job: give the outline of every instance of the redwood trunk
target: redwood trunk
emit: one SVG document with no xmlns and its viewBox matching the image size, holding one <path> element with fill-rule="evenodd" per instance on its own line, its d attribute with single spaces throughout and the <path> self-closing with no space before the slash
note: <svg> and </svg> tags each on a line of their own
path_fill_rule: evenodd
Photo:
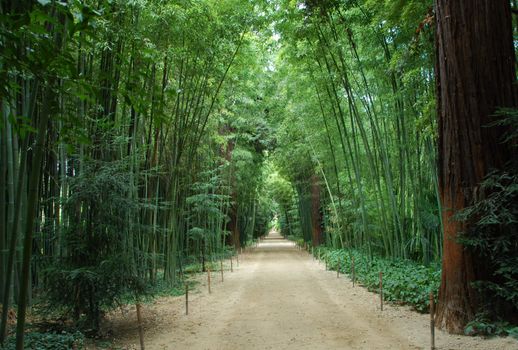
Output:
<svg viewBox="0 0 518 350">
<path fill-rule="evenodd" d="M 322 220 L 320 200 L 320 183 L 319 179 L 317 175 L 311 175 L 311 216 L 312 238 L 312 242 L 313 246 L 317 246 L 321 244 L 323 240 L 322 233 Z"/>
<path fill-rule="evenodd" d="M 233 188 L 232 197 L 232 201 L 230 210 L 229 215 L 230 219 L 228 225 L 228 230 L 231 232 L 232 242 L 236 250 L 239 250 L 241 246 L 240 233 L 238 223 L 237 197 L 234 189 Z"/>
<path fill-rule="evenodd" d="M 486 127 L 495 120 L 494 113 L 500 107 L 516 107 L 514 55 L 509 0 L 474 0 L 468 1 L 436 0 L 437 50 L 436 54 L 437 96 L 437 107 L 439 122 L 439 169 L 440 193 L 443 206 L 444 238 L 444 253 L 442 267 L 442 276 L 437 313 L 437 325 L 453 333 L 462 333 L 465 325 L 476 313 L 478 304 L 477 293 L 471 286 L 472 282 L 491 272 L 481 266 L 485 263 L 457 242 L 456 238 L 459 233 L 464 231 L 469 223 L 462 223 L 451 218 L 455 212 L 472 204 L 479 194 L 479 184 L 490 169 L 499 169 L 511 156 L 510 150 L 499 141 L 505 130 L 498 127 Z"/>
</svg>

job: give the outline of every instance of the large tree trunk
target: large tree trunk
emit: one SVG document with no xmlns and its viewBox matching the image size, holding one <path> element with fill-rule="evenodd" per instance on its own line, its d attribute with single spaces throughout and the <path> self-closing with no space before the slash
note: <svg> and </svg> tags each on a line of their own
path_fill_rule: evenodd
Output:
<svg viewBox="0 0 518 350">
<path fill-rule="evenodd" d="M 238 219 L 237 196 L 233 188 L 231 203 L 231 207 L 229 211 L 229 216 L 230 218 L 227 229 L 231 232 L 231 240 L 232 240 L 231 244 L 236 248 L 234 249 L 239 250 L 241 246 L 241 240 L 239 228 L 238 223 Z"/>
<path fill-rule="evenodd" d="M 318 175 L 311 175 L 311 218 L 312 238 L 312 242 L 313 246 L 317 246 L 323 243 L 322 226 L 322 219 L 320 197 L 320 181 Z"/>
<path fill-rule="evenodd" d="M 444 234 L 444 251 L 442 276 L 437 313 L 438 324 L 452 333 L 461 333 L 465 325 L 476 314 L 478 302 L 476 292 L 471 286 L 471 282 L 491 274 L 480 260 L 456 240 L 457 235 L 465 230 L 469 224 L 460 222 L 452 218 L 455 212 L 469 206 L 479 195 L 479 184 L 489 170 L 501 167 L 511 156 L 510 150 L 499 141 L 505 130 L 498 127 L 486 127 L 495 119 L 494 114 L 498 108 L 516 106 L 516 95 L 513 85 L 515 81 L 515 62 L 511 24 L 510 4 L 508 0 L 476 0 L 468 1 L 436 0 L 437 48 L 436 66 L 437 84 L 437 100 L 439 124 L 439 167 L 440 193 L 443 206 Z"/>
</svg>

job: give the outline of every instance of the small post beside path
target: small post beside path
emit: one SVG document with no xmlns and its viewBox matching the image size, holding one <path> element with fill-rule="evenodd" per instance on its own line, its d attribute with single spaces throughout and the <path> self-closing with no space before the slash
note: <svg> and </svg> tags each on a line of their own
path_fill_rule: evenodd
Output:
<svg viewBox="0 0 518 350">
<path fill-rule="evenodd" d="M 233 272 L 233 260 L 232 255 L 230 258 L 231 272 Z"/>
<path fill-rule="evenodd" d="M 325 264 L 325 269 L 327 272 L 328 268 L 328 263 L 327 256 L 324 256 Z"/>
<path fill-rule="evenodd" d="M 211 293 L 211 277 L 210 268 L 207 268 L 208 284 L 208 291 L 210 295 Z"/>
<path fill-rule="evenodd" d="M 431 350 L 435 350 L 435 317 L 434 319 L 435 313 L 435 304 L 434 293 L 430 291 L 430 320 L 431 340 Z"/>
<path fill-rule="evenodd" d="M 186 315 L 188 315 L 188 311 L 189 295 L 189 286 L 186 282 L 185 287 L 185 303 L 186 311 Z"/>
<path fill-rule="evenodd" d="M 352 278 L 353 288 L 355 285 L 355 271 L 354 256 L 352 256 L 351 268 L 352 272 Z"/>
<path fill-rule="evenodd" d="M 223 266 L 223 262 L 224 261 L 220 260 L 220 264 L 221 278 L 221 282 L 224 282 L 224 277 Z"/>
<path fill-rule="evenodd" d="M 339 278 L 340 268 L 340 260 L 338 257 L 337 262 L 337 278 Z"/>
<path fill-rule="evenodd" d="M 383 273 L 381 272 L 379 272 L 379 283 L 380 299 L 380 303 L 381 311 L 383 311 L 383 284 L 382 279 Z"/>
</svg>

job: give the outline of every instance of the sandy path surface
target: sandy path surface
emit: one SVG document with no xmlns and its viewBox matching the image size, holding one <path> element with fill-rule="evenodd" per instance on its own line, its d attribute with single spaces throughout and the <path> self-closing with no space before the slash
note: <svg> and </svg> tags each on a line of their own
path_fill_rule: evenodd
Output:
<svg viewBox="0 0 518 350">
<path fill-rule="evenodd" d="M 385 305 L 383 313 L 379 308 L 379 296 L 357 286 L 353 288 L 349 279 L 343 276 L 337 279 L 336 272 L 327 271 L 307 253 L 300 251 L 291 243 L 273 233 L 254 250 L 242 255 L 239 268 L 235 268 L 233 273 L 226 271 L 223 284 L 218 273 L 213 274 L 212 294 L 208 294 L 204 277 L 200 279 L 199 292 L 191 296 L 189 315 L 185 315 L 184 297 L 162 298 L 144 307 L 146 349 L 194 349 L 213 350 L 236 349 L 430 349 L 429 316 L 412 312 L 405 307 Z M 485 340 L 478 338 L 449 335 L 437 330 L 436 349 L 518 349 L 518 342 L 510 338 Z M 117 344 L 127 349 L 137 349 L 138 337 L 134 322 L 135 316 L 132 310 L 122 317 L 120 313 L 112 315 L 108 326 L 113 329 Z"/>
</svg>

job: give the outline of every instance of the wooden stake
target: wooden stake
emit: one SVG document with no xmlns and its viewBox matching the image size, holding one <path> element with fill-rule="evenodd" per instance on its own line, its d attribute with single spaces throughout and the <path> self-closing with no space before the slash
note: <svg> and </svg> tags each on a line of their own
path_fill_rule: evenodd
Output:
<svg viewBox="0 0 518 350">
<path fill-rule="evenodd" d="M 141 350 L 143 350 L 145 349 L 144 342 L 144 338 L 142 322 L 141 313 L 141 304 L 137 302 L 136 307 L 137 317 L 139 336 Z"/>
<path fill-rule="evenodd" d="M 233 272 L 233 260 L 231 255 L 230 259 L 231 267 L 231 272 Z"/>
<path fill-rule="evenodd" d="M 210 268 L 207 268 L 208 282 L 208 291 L 210 295 L 211 293 L 211 277 Z"/>
<path fill-rule="evenodd" d="M 221 278 L 221 282 L 224 282 L 224 277 L 223 266 L 223 262 L 224 261 L 220 260 L 220 264 Z"/>
<path fill-rule="evenodd" d="M 327 272 L 328 268 L 328 264 L 327 257 L 324 257 L 325 263 L 325 269 Z"/>
<path fill-rule="evenodd" d="M 353 288 L 355 285 L 355 271 L 354 256 L 352 258 L 351 270 L 352 268 L 352 278 Z"/>
<path fill-rule="evenodd" d="M 185 285 L 185 303 L 186 311 L 186 315 L 188 315 L 188 311 L 189 295 L 189 287 L 187 283 Z"/>
<path fill-rule="evenodd" d="M 434 316 L 435 312 L 435 306 L 434 293 L 430 291 L 430 320 L 431 340 L 431 350 L 435 350 L 435 320 Z"/>
<path fill-rule="evenodd" d="M 383 311 L 383 284 L 382 279 L 383 273 L 381 272 L 379 272 L 379 285 L 380 299 L 380 303 L 381 311 Z"/>
<path fill-rule="evenodd" d="M 337 263 L 337 278 L 339 278 L 340 268 L 340 261 L 338 258 Z"/>
<path fill-rule="evenodd" d="M 239 269 L 239 254 L 236 255 L 237 262 L 237 266 Z"/>
</svg>

